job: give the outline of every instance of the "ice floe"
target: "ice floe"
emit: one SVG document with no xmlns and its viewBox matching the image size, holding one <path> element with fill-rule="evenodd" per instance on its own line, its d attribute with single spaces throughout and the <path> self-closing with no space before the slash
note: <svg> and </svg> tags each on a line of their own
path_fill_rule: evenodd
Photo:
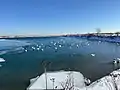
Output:
<svg viewBox="0 0 120 90">
<path fill-rule="evenodd" d="M 4 62 L 6 61 L 2 58 L 0 58 L 0 62 Z"/>
</svg>

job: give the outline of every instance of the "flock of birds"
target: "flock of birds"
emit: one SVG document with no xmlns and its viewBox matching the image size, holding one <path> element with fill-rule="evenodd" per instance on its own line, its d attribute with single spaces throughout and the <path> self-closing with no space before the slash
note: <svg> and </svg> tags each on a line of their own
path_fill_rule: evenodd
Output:
<svg viewBox="0 0 120 90">
<path fill-rule="evenodd" d="M 120 63 L 120 58 L 116 58 L 113 60 L 113 64 L 117 64 Z"/>
<path fill-rule="evenodd" d="M 67 43 L 66 42 L 66 41 L 62 39 L 59 41 L 54 42 L 56 41 L 52 41 L 46 46 L 51 47 L 56 51 L 60 48 L 64 47 L 66 44 L 68 44 L 67 48 L 72 49 L 72 47 L 74 47 L 78 48 L 82 46 L 82 43 L 81 42 L 79 43 L 70 43 L 72 44 L 68 43 L 70 44 Z M 43 43 L 37 44 L 30 46 L 28 47 L 30 48 L 23 46 L 22 49 L 24 52 L 28 52 L 29 50 L 33 50 L 33 51 L 37 50 L 38 51 L 42 51 L 43 52 L 45 50 L 46 44 Z M 120 58 L 116 58 L 113 60 L 113 64 L 115 64 L 120 63 Z M 90 43 L 89 42 L 85 42 L 85 44 L 83 46 L 90 46 Z M 2 58 L 0 58 L 0 63 L 1 63 L 6 61 Z M 93 57 L 94 57 L 97 55 L 94 53 L 89 54 Z M 98 43 L 101 43 L 101 41 L 98 41 Z M 2 65 L 0 64 L 0 68 Z"/>
<path fill-rule="evenodd" d="M 62 44 L 59 43 L 61 42 L 55 42 L 51 41 L 50 44 L 53 44 L 55 50 L 59 50 L 57 49 L 60 48 L 64 46 L 65 45 L 62 45 L 65 44 L 65 41 L 62 42 L 64 43 Z M 43 43 L 40 45 L 37 44 L 36 46 L 32 46 L 31 49 L 33 50 L 37 50 L 40 51 L 38 50 L 44 51 L 44 48 L 41 47 L 45 45 Z M 117 58 L 113 59 L 113 64 L 117 64 L 120 63 L 120 58 Z M 80 46 L 80 44 L 72 44 L 68 46 L 70 50 L 71 49 L 73 49 L 71 48 L 75 45 L 78 49 Z M 89 54 L 93 57 L 95 57 L 97 55 L 94 53 Z M 88 42 L 86 42 L 85 45 L 89 46 L 91 44 Z M 24 48 L 22 49 L 26 52 L 28 52 L 28 50 Z M 101 41 L 98 41 L 98 43 L 101 43 Z M 58 44 L 58 45 L 57 46 L 57 44 Z M 117 43 L 117 45 L 118 45 L 118 44 Z"/>
<path fill-rule="evenodd" d="M 46 49 L 47 46 L 50 48 L 51 46 L 56 52 L 58 49 L 66 46 L 66 48 L 72 49 L 72 48 L 77 47 L 78 48 L 82 46 L 81 43 L 72 43 L 71 45 L 70 43 L 66 43 L 65 41 L 62 40 L 61 41 L 56 41 L 56 42 L 55 41 L 52 41 L 47 45 L 42 43 L 41 44 L 37 44 L 29 47 L 30 48 L 22 47 L 22 50 L 24 50 L 25 52 L 28 52 L 29 50 L 33 50 L 34 51 L 34 50 L 43 51 Z M 83 46 L 89 46 L 91 44 L 87 42 Z M 95 54 L 91 54 L 91 56 L 95 56 Z M 66 45 L 67 45 L 67 46 Z"/>
</svg>

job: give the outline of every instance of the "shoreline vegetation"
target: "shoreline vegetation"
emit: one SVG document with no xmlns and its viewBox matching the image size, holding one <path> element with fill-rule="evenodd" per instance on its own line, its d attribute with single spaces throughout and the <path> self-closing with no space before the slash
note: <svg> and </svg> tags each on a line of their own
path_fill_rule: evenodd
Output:
<svg viewBox="0 0 120 90">
<path fill-rule="evenodd" d="M 120 33 L 118 32 L 116 33 L 95 33 L 81 34 L 73 34 L 59 35 L 55 35 L 41 36 L 36 35 L 35 37 L 35 35 L 27 36 L 21 36 L 23 35 L 19 36 L 20 35 L 16 36 L 0 36 L 0 39 L 15 39 L 30 38 L 41 38 L 39 37 L 43 38 L 58 37 L 62 36 L 63 37 L 76 37 L 90 40 L 94 40 L 103 41 L 115 43 L 120 43 Z"/>
</svg>

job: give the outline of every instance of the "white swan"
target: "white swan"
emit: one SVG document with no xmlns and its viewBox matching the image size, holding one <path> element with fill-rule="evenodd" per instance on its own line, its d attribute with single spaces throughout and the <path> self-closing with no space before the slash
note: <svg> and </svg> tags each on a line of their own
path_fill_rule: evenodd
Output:
<svg viewBox="0 0 120 90">
<path fill-rule="evenodd" d="M 62 47 L 60 44 L 59 47 Z"/>
<path fill-rule="evenodd" d="M 32 47 L 33 50 L 35 50 L 35 47 Z"/>
<path fill-rule="evenodd" d="M 94 57 L 95 55 L 96 54 L 92 54 L 90 55 Z"/>
<path fill-rule="evenodd" d="M 25 50 L 26 53 L 28 50 Z"/>
<path fill-rule="evenodd" d="M 117 60 L 114 60 L 113 63 L 116 64 L 117 64 Z"/>
<path fill-rule="evenodd" d="M 37 50 L 40 50 L 40 48 L 37 48 Z"/>
<path fill-rule="evenodd" d="M 44 49 L 41 49 L 41 51 L 44 51 Z"/>
</svg>

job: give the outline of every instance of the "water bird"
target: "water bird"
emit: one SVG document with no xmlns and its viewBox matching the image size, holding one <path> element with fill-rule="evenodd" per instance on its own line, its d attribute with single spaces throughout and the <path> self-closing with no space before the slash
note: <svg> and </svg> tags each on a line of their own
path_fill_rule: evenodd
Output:
<svg viewBox="0 0 120 90">
<path fill-rule="evenodd" d="M 26 53 L 28 50 L 25 50 Z"/>
<path fill-rule="evenodd" d="M 117 60 L 115 60 L 114 59 L 113 64 L 117 64 Z"/>
<path fill-rule="evenodd" d="M 40 50 L 40 48 L 37 48 L 37 50 Z"/>
<path fill-rule="evenodd" d="M 77 48 L 79 47 L 78 43 L 77 46 L 76 44 Z"/>
<path fill-rule="evenodd" d="M 32 47 L 33 50 L 35 50 L 35 47 Z"/>
<path fill-rule="evenodd" d="M 56 43 L 53 44 L 56 45 Z"/>
<path fill-rule="evenodd" d="M 41 51 L 44 51 L 44 49 L 41 49 Z"/>
<path fill-rule="evenodd" d="M 60 44 L 59 47 L 62 47 Z"/>
<path fill-rule="evenodd" d="M 96 54 L 92 54 L 90 55 L 94 57 L 95 55 Z"/>
<path fill-rule="evenodd" d="M 120 58 L 118 58 L 116 59 L 120 61 Z"/>
<path fill-rule="evenodd" d="M 115 64 L 116 63 L 120 63 L 120 58 L 115 58 L 113 62 Z"/>
<path fill-rule="evenodd" d="M 85 84 L 88 85 L 91 83 L 90 79 L 86 78 L 85 79 Z"/>
<path fill-rule="evenodd" d="M 59 48 L 55 47 L 56 50 Z"/>
<path fill-rule="evenodd" d="M 0 62 L 4 62 L 6 61 L 2 58 L 0 58 Z"/>
</svg>

